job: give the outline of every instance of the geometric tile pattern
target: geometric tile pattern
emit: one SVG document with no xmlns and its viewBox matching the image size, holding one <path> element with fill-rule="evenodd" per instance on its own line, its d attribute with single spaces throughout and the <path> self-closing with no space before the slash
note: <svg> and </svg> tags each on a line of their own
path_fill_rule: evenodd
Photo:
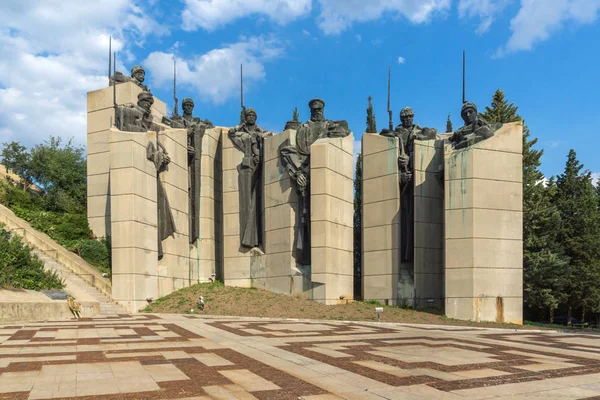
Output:
<svg viewBox="0 0 600 400">
<path fill-rule="evenodd" d="M 124 316 L 0 326 L 0 399 L 304 399 L 311 400 L 356 399 L 439 399 L 534 398 L 553 399 L 600 398 L 600 336 L 581 334 L 574 335 L 552 332 L 443 327 L 378 323 L 334 322 L 169 315 Z"/>
</svg>

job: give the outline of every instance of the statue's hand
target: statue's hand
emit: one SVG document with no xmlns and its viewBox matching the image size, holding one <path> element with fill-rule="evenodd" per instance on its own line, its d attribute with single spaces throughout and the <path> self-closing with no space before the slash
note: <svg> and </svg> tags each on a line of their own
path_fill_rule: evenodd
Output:
<svg viewBox="0 0 600 400">
<path fill-rule="evenodd" d="M 405 184 L 411 181 L 412 179 L 412 173 L 408 172 L 403 172 L 400 177 L 401 179 L 401 183 Z"/>
<path fill-rule="evenodd" d="M 398 159 L 398 161 L 399 167 L 404 169 L 408 167 L 409 162 L 409 158 L 405 156 L 400 156 Z"/>
<path fill-rule="evenodd" d="M 296 176 L 296 181 L 299 187 L 302 189 L 306 188 L 307 184 L 308 184 L 308 180 L 306 176 L 306 175 L 301 172 L 298 172 Z"/>
<path fill-rule="evenodd" d="M 448 139 L 449 142 L 454 143 L 457 139 L 456 135 L 455 134 L 454 132 Z"/>
<path fill-rule="evenodd" d="M 258 165 L 259 161 L 260 161 L 259 156 L 260 155 L 254 154 L 253 154 L 252 158 L 255 165 Z"/>
<path fill-rule="evenodd" d="M 171 159 L 168 154 L 164 153 L 162 153 L 162 164 L 165 165 L 169 164 L 171 161 Z"/>
</svg>

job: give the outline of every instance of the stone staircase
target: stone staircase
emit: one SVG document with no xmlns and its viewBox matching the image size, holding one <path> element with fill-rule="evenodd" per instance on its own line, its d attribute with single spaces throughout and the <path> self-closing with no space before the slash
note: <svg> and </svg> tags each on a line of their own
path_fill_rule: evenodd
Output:
<svg viewBox="0 0 600 400">
<path fill-rule="evenodd" d="M 34 229 L 25 221 L 19 218 L 9 209 L 0 204 L 0 224 L 4 224 L 4 229 L 20 236 L 23 240 L 45 264 L 46 269 L 56 271 L 66 283 L 65 291 L 71 294 L 82 305 L 82 309 L 90 310 L 93 315 L 106 315 L 129 314 L 125 309 L 112 301 L 111 297 L 112 287 L 109 279 L 103 277 L 99 271 L 80 257 L 64 248 L 57 243 L 47 235 Z"/>
</svg>

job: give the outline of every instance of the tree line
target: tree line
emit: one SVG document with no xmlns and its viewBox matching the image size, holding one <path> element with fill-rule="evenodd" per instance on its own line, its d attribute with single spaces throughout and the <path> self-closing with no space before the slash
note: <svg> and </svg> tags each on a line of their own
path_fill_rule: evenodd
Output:
<svg viewBox="0 0 600 400">
<path fill-rule="evenodd" d="M 539 170 L 544 150 L 535 148 L 538 139 L 531 136 L 529 129 L 524 125 L 523 135 L 523 286 L 525 319 L 553 323 L 555 315 L 565 315 L 569 324 L 574 317 L 600 325 L 600 184 L 594 186 L 591 174 L 577 158 L 575 150 L 569 150 L 563 173 L 548 178 Z M 360 296 L 361 256 L 361 200 L 362 196 L 361 189 L 362 164 L 360 154 L 356 162 L 354 222 L 354 258 L 355 288 L 355 296 Z M 479 117 L 490 123 L 508 123 L 524 120 L 518 113 L 518 107 L 507 100 L 500 89 L 493 94 L 491 103 Z M 367 110 L 366 133 L 377 133 L 374 113 L 370 101 Z M 448 115 L 446 131 L 452 131 L 452 124 Z"/>
</svg>

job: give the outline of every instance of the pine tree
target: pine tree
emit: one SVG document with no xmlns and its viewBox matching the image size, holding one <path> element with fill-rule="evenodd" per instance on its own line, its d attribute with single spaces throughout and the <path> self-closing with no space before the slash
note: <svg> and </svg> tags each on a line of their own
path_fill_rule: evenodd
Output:
<svg viewBox="0 0 600 400">
<path fill-rule="evenodd" d="M 453 127 L 452 122 L 450 116 L 450 114 L 448 114 L 448 116 L 446 126 L 446 133 L 452 133 L 453 131 Z"/>
<path fill-rule="evenodd" d="M 299 118 L 298 107 L 295 107 L 293 111 L 293 116 L 292 120 L 295 122 L 299 122 L 300 120 Z"/>
<path fill-rule="evenodd" d="M 370 96 L 369 95 L 368 100 L 367 116 L 366 125 L 366 133 L 377 133 L 376 123 L 376 119 L 375 115 L 373 111 L 373 107 L 371 103 L 372 97 Z"/>
<path fill-rule="evenodd" d="M 353 240 L 354 274 L 354 298 L 359 299 L 362 295 L 361 291 L 362 283 L 362 155 L 360 152 L 357 158 L 356 165 L 354 187 L 354 206 L 353 229 Z"/>
<path fill-rule="evenodd" d="M 491 106 L 486 106 L 484 113 L 480 113 L 479 116 L 489 123 L 508 123 L 522 120 L 520 116 L 516 113 L 518 108 L 513 103 L 509 103 L 505 98 L 504 93 L 499 89 L 497 89 L 493 96 Z"/>
<path fill-rule="evenodd" d="M 533 147 L 537 142 L 536 138 L 530 140 L 530 132 L 525 125 L 523 131 L 523 240 L 524 294 L 525 302 L 531 309 L 546 312 L 551 322 L 555 310 L 558 306 L 566 301 L 564 290 L 568 276 L 568 261 L 563 252 L 557 237 L 557 231 L 560 224 L 560 215 L 557 209 L 552 204 L 553 193 L 557 190 L 552 180 L 548 187 L 543 185 L 544 176 L 539 169 L 543 150 L 537 150 Z M 522 120 L 517 112 L 518 108 L 506 100 L 504 94 L 501 90 L 497 90 L 493 96 L 491 106 L 486 106 L 486 111 L 479 116 L 491 123 L 508 123 Z"/>
<path fill-rule="evenodd" d="M 587 310 L 597 311 L 600 303 L 600 253 L 599 249 L 600 241 L 598 237 L 600 230 L 598 207 L 598 198 L 592 182 L 591 173 L 583 170 L 583 166 L 578 160 L 574 150 L 570 150 L 563 174 L 558 176 L 556 184 L 557 190 L 554 202 L 561 216 L 561 224 L 558 233 L 558 238 L 565 250 L 565 254 L 570 258 L 570 275 L 566 289 L 568 296 L 567 304 L 570 318 L 572 309 L 580 309 L 582 322 Z"/>
</svg>

